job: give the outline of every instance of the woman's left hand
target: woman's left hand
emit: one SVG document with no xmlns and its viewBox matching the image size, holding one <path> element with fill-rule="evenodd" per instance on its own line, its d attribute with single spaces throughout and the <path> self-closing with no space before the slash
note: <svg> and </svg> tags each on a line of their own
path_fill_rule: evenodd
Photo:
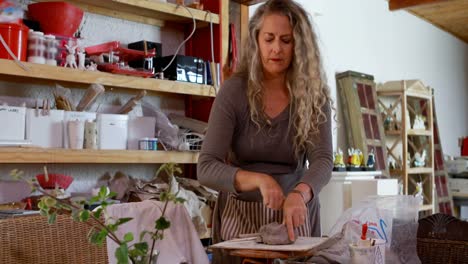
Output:
<svg viewBox="0 0 468 264">
<path fill-rule="evenodd" d="M 287 227 L 289 239 L 292 241 L 295 241 L 294 228 L 305 224 L 307 212 L 307 208 L 303 197 L 300 193 L 294 192 L 290 192 L 287 196 L 284 202 L 283 207 L 283 222 Z"/>
</svg>

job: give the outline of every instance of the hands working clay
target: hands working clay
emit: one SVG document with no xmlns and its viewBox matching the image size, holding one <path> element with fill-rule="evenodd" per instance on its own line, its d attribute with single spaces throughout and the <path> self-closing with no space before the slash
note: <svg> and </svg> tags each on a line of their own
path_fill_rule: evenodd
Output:
<svg viewBox="0 0 468 264">
<path fill-rule="evenodd" d="M 274 222 L 269 224 L 264 225 L 260 228 L 258 233 L 239 235 L 242 237 L 257 237 L 256 240 L 257 243 L 262 243 L 270 245 L 285 245 L 294 243 L 296 239 L 291 240 L 288 235 L 288 231 L 286 225 Z M 297 232 L 295 232 L 295 238 L 297 238 Z"/>
</svg>

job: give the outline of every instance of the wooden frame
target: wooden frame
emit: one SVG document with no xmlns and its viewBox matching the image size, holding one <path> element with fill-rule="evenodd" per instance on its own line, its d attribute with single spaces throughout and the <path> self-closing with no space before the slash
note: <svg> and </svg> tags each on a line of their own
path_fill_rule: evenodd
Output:
<svg viewBox="0 0 468 264">
<path fill-rule="evenodd" d="M 431 89 L 427 87 L 419 80 L 404 80 L 402 81 L 391 81 L 377 86 L 377 94 L 379 98 L 379 105 L 384 109 L 382 118 L 385 119 L 390 115 L 396 119 L 400 116 L 400 129 L 385 131 L 388 155 L 394 158 L 401 167 L 399 169 L 390 171 L 390 175 L 400 179 L 403 184 L 403 193 L 411 195 L 416 193 L 416 183 L 419 181 L 423 183 L 423 192 L 424 206 L 420 209 L 434 212 L 434 155 L 432 94 Z M 427 150 L 428 158 L 425 167 L 415 167 L 412 165 L 414 161 L 414 153 L 421 153 L 423 149 Z M 427 129 L 412 129 L 410 119 L 416 115 L 423 115 L 426 119 L 425 125 Z M 413 153 L 408 158 L 408 152 Z M 392 107 L 388 106 L 392 103 Z M 399 157 L 402 157 L 401 162 Z"/>
<path fill-rule="evenodd" d="M 361 150 L 366 160 L 371 149 L 374 150 L 377 170 L 381 170 L 385 176 L 389 175 L 388 169 L 386 165 L 387 158 L 385 148 L 385 137 L 375 89 L 375 83 L 372 75 L 350 71 L 348 71 L 336 75 L 337 85 L 341 100 L 347 132 L 349 147 L 357 148 Z"/>
</svg>

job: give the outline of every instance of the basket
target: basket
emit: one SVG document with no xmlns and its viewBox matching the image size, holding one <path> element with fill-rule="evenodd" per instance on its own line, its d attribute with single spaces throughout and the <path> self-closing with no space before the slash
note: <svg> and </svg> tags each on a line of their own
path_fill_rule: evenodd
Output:
<svg viewBox="0 0 468 264">
<path fill-rule="evenodd" d="M 181 141 L 186 147 L 187 148 L 183 150 L 192 151 L 200 151 L 201 149 L 204 137 L 204 135 L 202 134 L 191 132 L 183 132 L 185 133 L 181 133 Z"/>
<path fill-rule="evenodd" d="M 84 263 L 103 264 L 108 264 L 107 249 L 105 241 L 102 246 L 97 246 L 89 243 L 87 237 L 90 227 L 84 223 L 74 222 L 69 215 L 58 215 L 57 220 L 55 224 L 49 225 L 46 217 L 38 215 L 28 216 L 18 217 L 0 220 L 0 234 L 2 234 L 0 241 L 0 263 L 24 263 L 47 264 L 80 264 Z"/>
<path fill-rule="evenodd" d="M 468 222 L 461 221 L 451 216 L 438 213 L 422 219 L 419 222 L 417 241 L 417 249 L 418 255 L 422 263 L 438 263 L 442 264 L 453 263 L 468 263 Z"/>
</svg>

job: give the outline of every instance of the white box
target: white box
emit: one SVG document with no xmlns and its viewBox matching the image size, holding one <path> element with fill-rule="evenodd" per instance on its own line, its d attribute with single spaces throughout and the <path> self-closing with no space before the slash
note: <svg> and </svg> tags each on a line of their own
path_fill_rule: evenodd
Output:
<svg viewBox="0 0 468 264">
<path fill-rule="evenodd" d="M 48 148 L 63 148 L 63 126 L 64 110 L 54 110 L 44 111 L 41 109 L 38 110 L 34 109 L 26 109 L 26 138 L 31 141 L 32 144 L 35 145 Z"/>
<path fill-rule="evenodd" d="M 351 185 L 352 193 L 352 204 L 355 205 L 361 201 L 367 199 L 367 197 L 372 196 L 398 195 L 398 179 L 375 179 L 373 180 L 362 180 L 352 181 Z"/>
<path fill-rule="evenodd" d="M 447 167 L 447 171 L 450 173 L 457 174 L 459 174 L 463 172 L 468 172 L 468 160 L 462 159 L 458 159 L 454 160 L 446 160 L 445 163 Z"/>
<path fill-rule="evenodd" d="M 146 137 L 150 138 L 154 138 L 155 134 L 156 118 L 154 117 L 130 117 L 128 125 L 128 149 L 135 150 L 139 150 L 139 140 Z"/>
<path fill-rule="evenodd" d="M 0 123 L 2 128 L 0 130 L 0 140 L 14 141 L 15 140 L 24 140 L 25 138 L 26 107 L 0 106 Z"/>
<path fill-rule="evenodd" d="M 468 206 L 466 205 L 461 205 L 460 208 L 460 219 L 467 221 L 468 219 Z"/>
<path fill-rule="evenodd" d="M 98 143 L 99 149 L 108 149 L 123 150 L 127 149 L 128 127 L 128 115 L 106 114 L 97 114 Z"/>
<path fill-rule="evenodd" d="M 64 144 L 64 148 L 69 148 L 68 139 L 68 127 L 67 125 L 68 121 L 78 120 L 81 121 L 90 121 L 88 120 L 95 121 L 96 119 L 96 113 L 88 112 L 87 112 L 66 111 L 64 114 L 63 131 Z"/>
</svg>

